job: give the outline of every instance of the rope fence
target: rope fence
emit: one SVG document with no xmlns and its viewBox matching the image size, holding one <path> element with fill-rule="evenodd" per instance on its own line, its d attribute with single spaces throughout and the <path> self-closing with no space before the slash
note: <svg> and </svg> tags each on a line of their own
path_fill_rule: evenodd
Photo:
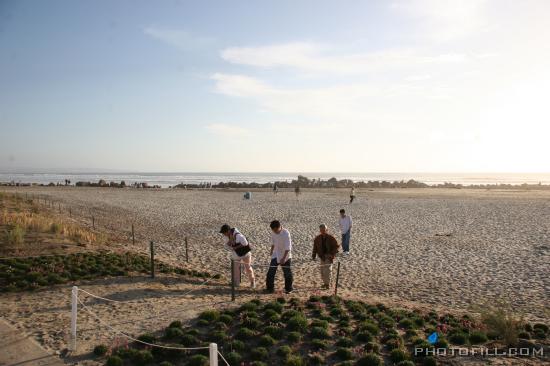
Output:
<svg viewBox="0 0 550 366">
<path fill-rule="evenodd" d="M 78 288 L 77 286 L 73 286 L 71 300 L 71 338 L 70 347 L 71 351 L 77 351 L 77 329 L 78 309 L 79 307 L 84 310 L 100 324 L 113 333 L 124 337 L 131 341 L 151 347 L 174 350 L 189 351 L 203 350 L 208 349 L 209 351 L 210 366 L 218 366 L 218 355 L 222 360 L 228 366 L 230 365 L 219 351 L 216 343 L 209 343 L 209 346 L 193 347 L 179 347 L 156 344 L 144 341 L 134 337 L 114 327 L 102 319 L 95 313 L 79 298 L 78 293 L 82 292 L 95 298 L 113 302 L 120 303 L 120 301 L 109 299 L 99 296 Z"/>
</svg>

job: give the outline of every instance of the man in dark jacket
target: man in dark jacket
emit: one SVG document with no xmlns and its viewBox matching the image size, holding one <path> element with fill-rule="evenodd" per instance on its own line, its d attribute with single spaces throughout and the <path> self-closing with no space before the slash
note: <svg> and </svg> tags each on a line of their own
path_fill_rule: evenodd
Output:
<svg viewBox="0 0 550 366">
<path fill-rule="evenodd" d="M 328 227 L 324 224 L 319 225 L 320 233 L 314 240 L 312 258 L 314 261 L 318 255 L 321 260 L 321 264 L 320 266 L 321 276 L 324 284 L 322 289 L 329 289 L 330 285 L 332 266 L 333 261 L 338 251 L 339 245 L 334 237 L 328 233 Z"/>
</svg>

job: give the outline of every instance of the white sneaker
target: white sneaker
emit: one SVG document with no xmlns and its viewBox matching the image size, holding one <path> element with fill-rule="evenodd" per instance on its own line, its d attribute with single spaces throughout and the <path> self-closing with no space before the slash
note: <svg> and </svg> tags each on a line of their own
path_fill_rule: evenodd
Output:
<svg viewBox="0 0 550 366">
<path fill-rule="evenodd" d="M 256 285 L 255 281 L 253 282 L 252 282 L 250 286 L 252 289 L 256 289 Z"/>
<path fill-rule="evenodd" d="M 343 255 L 348 256 L 349 255 L 349 251 L 347 251 L 343 253 L 345 254 Z"/>
</svg>

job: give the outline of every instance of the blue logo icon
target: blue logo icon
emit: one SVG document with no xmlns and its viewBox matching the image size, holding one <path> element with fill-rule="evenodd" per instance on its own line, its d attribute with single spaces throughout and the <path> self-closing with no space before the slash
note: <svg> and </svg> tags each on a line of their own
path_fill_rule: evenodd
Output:
<svg viewBox="0 0 550 366">
<path fill-rule="evenodd" d="M 437 332 L 433 332 L 432 334 L 428 336 L 427 341 L 431 344 L 433 345 L 434 344 L 438 341 L 438 336 Z"/>
</svg>

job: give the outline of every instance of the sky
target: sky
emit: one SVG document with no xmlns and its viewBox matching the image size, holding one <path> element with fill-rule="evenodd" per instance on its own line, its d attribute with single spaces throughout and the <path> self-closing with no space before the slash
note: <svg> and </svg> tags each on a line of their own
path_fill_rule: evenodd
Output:
<svg viewBox="0 0 550 366">
<path fill-rule="evenodd" d="M 361 1 L 177 1 L 78 1 L 0 0 L 0 171 L 27 170 L 100 170 L 164 172 L 550 172 L 549 146 L 550 126 L 550 28 L 548 24 L 550 1 L 467 0 Z"/>
</svg>

